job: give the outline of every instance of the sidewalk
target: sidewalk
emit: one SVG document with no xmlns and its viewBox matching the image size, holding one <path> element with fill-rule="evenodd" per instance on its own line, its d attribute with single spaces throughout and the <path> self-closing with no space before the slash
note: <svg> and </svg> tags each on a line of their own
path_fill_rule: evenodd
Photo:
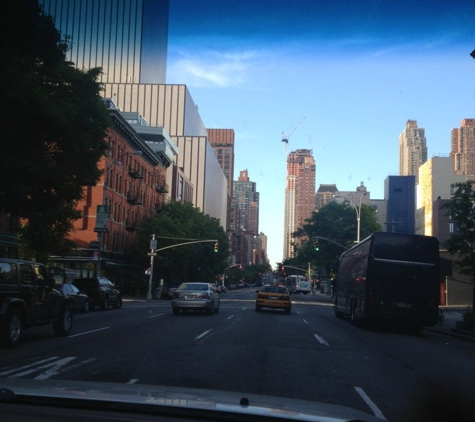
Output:
<svg viewBox="0 0 475 422">
<path fill-rule="evenodd" d="M 465 309 L 446 309 L 442 308 L 444 315 L 444 319 L 441 324 L 438 324 L 432 327 L 424 327 L 425 329 L 447 335 L 464 339 L 472 341 L 475 341 L 475 331 L 471 331 L 463 329 L 457 327 L 457 322 L 462 322 Z"/>
<path fill-rule="evenodd" d="M 444 314 L 444 318 L 443 322 L 432 327 L 424 327 L 424 329 L 441 333 L 449 336 L 456 337 L 472 341 L 475 341 L 475 331 L 471 331 L 462 329 L 457 327 L 457 322 L 463 321 L 463 313 L 466 312 L 466 307 L 458 308 L 449 308 L 441 307 Z M 314 295 L 317 296 L 325 301 L 332 302 L 334 301 L 329 294 L 325 293 L 315 292 Z"/>
</svg>

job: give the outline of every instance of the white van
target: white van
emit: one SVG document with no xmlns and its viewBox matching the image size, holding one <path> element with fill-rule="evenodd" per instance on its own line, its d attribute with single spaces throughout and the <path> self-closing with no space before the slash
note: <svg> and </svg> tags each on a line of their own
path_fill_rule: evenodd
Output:
<svg viewBox="0 0 475 422">
<path fill-rule="evenodd" d="M 311 283 L 309 280 L 302 277 L 297 281 L 296 288 L 296 293 L 300 293 L 307 294 L 311 292 Z"/>
</svg>

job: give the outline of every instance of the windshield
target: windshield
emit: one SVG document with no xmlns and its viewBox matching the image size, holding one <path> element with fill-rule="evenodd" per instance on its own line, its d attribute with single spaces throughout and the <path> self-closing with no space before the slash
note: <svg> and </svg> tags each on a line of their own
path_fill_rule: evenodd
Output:
<svg viewBox="0 0 475 422">
<path fill-rule="evenodd" d="M 13 380 L 25 380 L 37 389 L 51 381 L 119 384 L 131 388 L 149 385 L 234 393 L 267 395 L 276 408 L 292 398 L 348 407 L 387 421 L 407 421 L 419 411 L 442 415 L 441 407 L 466 402 L 475 416 L 474 270 L 475 266 L 475 6 L 474 0 L 100 0 L 6 0 L 12 8 L 2 28 L 0 80 L 4 100 L 0 168 L 0 390 Z M 405 236 L 423 236 L 423 242 Z"/>
</svg>

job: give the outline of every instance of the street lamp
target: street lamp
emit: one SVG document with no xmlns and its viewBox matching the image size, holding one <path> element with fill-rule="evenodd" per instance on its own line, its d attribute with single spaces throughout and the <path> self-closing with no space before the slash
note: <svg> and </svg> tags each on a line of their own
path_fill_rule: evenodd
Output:
<svg viewBox="0 0 475 422">
<path fill-rule="evenodd" d="M 350 202 L 351 204 L 354 208 L 356 212 L 357 218 L 357 239 L 356 243 L 359 243 L 360 241 L 360 233 L 361 213 L 361 208 L 363 196 L 366 195 L 366 192 L 363 192 L 363 193 L 360 197 L 358 208 L 356 206 L 350 198 Z"/>
</svg>

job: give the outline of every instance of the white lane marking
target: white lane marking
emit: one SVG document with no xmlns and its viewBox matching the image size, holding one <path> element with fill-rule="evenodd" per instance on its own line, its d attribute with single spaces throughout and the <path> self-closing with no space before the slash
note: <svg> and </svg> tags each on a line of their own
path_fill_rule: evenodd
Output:
<svg viewBox="0 0 475 422">
<path fill-rule="evenodd" d="M 98 329 L 85 332 L 77 334 L 71 335 L 69 335 L 69 338 L 80 336 L 96 332 L 108 329 L 110 329 L 110 327 L 103 327 Z"/>
<path fill-rule="evenodd" d="M 126 383 L 129 384 L 134 384 L 139 380 L 137 379 L 131 379 Z"/>
<path fill-rule="evenodd" d="M 243 311 L 247 309 L 247 307 L 243 307 L 242 309 Z"/>
<path fill-rule="evenodd" d="M 165 313 L 162 313 L 160 314 L 149 316 L 150 320 L 152 318 L 159 317 L 165 315 Z"/>
<path fill-rule="evenodd" d="M 235 315 L 231 315 L 227 318 L 228 320 L 233 318 L 234 316 Z"/>
<path fill-rule="evenodd" d="M 376 405 L 369 397 L 364 391 L 361 387 L 357 387 L 355 386 L 354 388 L 363 399 L 373 412 L 375 416 L 383 420 L 387 420 L 381 411 Z"/>
<path fill-rule="evenodd" d="M 96 358 L 91 358 L 73 365 L 71 365 L 65 368 L 61 368 L 69 362 L 66 360 L 71 358 L 66 358 L 61 361 L 57 361 L 60 363 L 56 365 L 51 369 L 43 373 L 36 377 L 34 378 L 37 380 L 44 380 L 50 378 L 50 377 L 79 367 L 96 360 Z M 71 359 L 75 359 L 77 358 L 73 358 Z M 66 362 L 61 362 L 64 361 Z"/>
<path fill-rule="evenodd" d="M 308 322 L 304 319 L 303 318 L 303 322 L 308 325 Z"/>
<path fill-rule="evenodd" d="M 328 342 L 322 337 L 317 334 L 314 334 L 315 338 L 322 344 L 323 344 L 327 346 L 329 346 Z"/>
<path fill-rule="evenodd" d="M 201 334 L 195 338 L 195 340 L 199 340 L 200 339 L 206 335 L 213 330 L 211 329 L 210 329 L 206 331 Z"/>
<path fill-rule="evenodd" d="M 45 359 L 44 359 L 31 364 L 25 365 L 18 368 L 12 369 L 6 371 L 0 372 L 0 376 L 8 375 L 9 374 L 26 369 L 30 368 L 34 366 L 39 365 L 43 363 L 48 362 L 52 360 L 58 359 L 58 357 L 53 357 Z"/>
<path fill-rule="evenodd" d="M 34 372 L 37 372 L 42 369 L 52 368 L 60 368 L 75 359 L 77 358 L 75 357 L 67 357 L 69 358 L 64 358 L 51 363 L 46 364 L 36 368 L 21 372 L 14 375 L 12 375 L 8 378 L 16 378 L 27 375 Z"/>
</svg>

